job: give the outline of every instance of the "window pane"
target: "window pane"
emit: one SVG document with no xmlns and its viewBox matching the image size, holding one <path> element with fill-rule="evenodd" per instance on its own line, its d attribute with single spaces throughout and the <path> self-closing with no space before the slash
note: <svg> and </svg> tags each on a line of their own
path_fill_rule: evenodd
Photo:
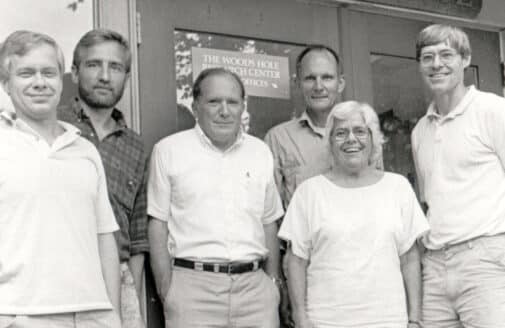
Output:
<svg viewBox="0 0 505 328">
<path fill-rule="evenodd" d="M 296 57 L 303 47 L 299 45 L 215 34 L 189 31 L 178 30 L 174 32 L 175 45 L 178 122 L 178 129 L 191 128 L 194 124 L 191 107 L 192 99 L 192 85 L 197 74 L 203 68 L 214 66 L 222 66 L 232 70 L 238 74 L 245 84 L 247 96 L 247 109 L 250 116 L 249 125 L 249 133 L 263 138 L 269 128 L 283 121 L 288 120 L 303 109 L 296 105 L 301 98 L 293 79 Z"/>
<path fill-rule="evenodd" d="M 385 170 L 399 173 L 405 176 L 414 184 L 415 180 L 415 172 L 411 152 L 410 134 L 416 123 L 425 113 L 429 104 L 429 95 L 425 92 L 418 68 L 418 62 L 413 58 L 371 53 L 370 58 L 372 73 L 374 108 L 379 116 L 382 130 L 386 139 L 383 155 Z M 470 66 L 465 73 L 465 85 L 475 84 L 478 88 L 478 66 Z"/>
</svg>

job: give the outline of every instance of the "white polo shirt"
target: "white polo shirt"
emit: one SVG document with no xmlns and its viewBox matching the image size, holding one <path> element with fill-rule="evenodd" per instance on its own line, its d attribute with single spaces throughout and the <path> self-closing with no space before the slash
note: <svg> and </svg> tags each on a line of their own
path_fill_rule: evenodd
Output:
<svg viewBox="0 0 505 328">
<path fill-rule="evenodd" d="M 429 106 L 427 113 L 418 123 L 412 133 L 412 143 L 414 159 L 419 179 L 421 198 L 429 205 L 428 218 L 431 229 L 424 241 L 428 248 L 435 249 L 481 236 L 493 235 L 505 232 L 505 99 L 494 94 L 478 91 L 472 85 L 457 107 L 444 117 L 440 116 L 436 111 L 433 104 Z"/>
<path fill-rule="evenodd" d="M 11 121 L 0 117 L 0 314 L 28 315 L 61 313 L 113 308 L 107 295 L 99 258 L 97 234 L 113 232 L 118 229 L 108 198 L 104 172 L 98 152 L 92 144 L 79 136 L 78 130 L 70 124 L 58 122 L 66 131 L 50 145 L 25 123 L 20 120 Z"/>
<path fill-rule="evenodd" d="M 183 131 L 165 138 L 156 144 L 152 153 L 150 176 L 148 186 L 148 214 L 156 218 L 167 222 L 169 233 L 168 249 L 172 256 L 189 259 L 219 262 L 232 261 L 251 261 L 267 255 L 263 225 L 272 223 L 283 215 L 282 205 L 273 179 L 273 160 L 270 150 L 261 140 L 246 134 L 241 134 L 236 143 L 224 152 L 216 148 L 197 125 L 194 129 Z"/>
</svg>

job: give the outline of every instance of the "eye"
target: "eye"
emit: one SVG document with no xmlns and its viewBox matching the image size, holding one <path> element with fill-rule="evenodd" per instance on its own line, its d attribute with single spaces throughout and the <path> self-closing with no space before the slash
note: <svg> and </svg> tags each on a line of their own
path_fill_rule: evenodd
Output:
<svg viewBox="0 0 505 328">
<path fill-rule="evenodd" d="M 125 70 L 123 65 L 118 63 L 114 63 L 110 64 L 110 66 L 111 70 L 118 72 L 124 72 Z"/>
<path fill-rule="evenodd" d="M 347 130 L 341 129 L 340 130 L 336 130 L 334 134 L 334 137 L 338 139 L 342 139 L 346 138 L 348 134 Z"/>
<path fill-rule="evenodd" d="M 27 78 L 31 77 L 34 73 L 32 71 L 24 70 L 23 71 L 19 71 L 16 75 L 22 78 Z"/>
<path fill-rule="evenodd" d="M 360 127 L 361 128 L 355 128 L 353 129 L 353 133 L 356 137 L 361 138 L 363 138 L 367 136 L 368 134 L 368 129 Z"/>
<path fill-rule="evenodd" d="M 440 55 L 442 59 L 442 60 L 447 61 L 451 61 L 455 56 L 455 54 L 451 52 L 444 52 L 440 54 Z"/>
<path fill-rule="evenodd" d="M 426 54 L 421 55 L 421 62 L 424 63 L 429 63 L 433 62 L 434 56 L 433 54 L 428 53 Z"/>
<path fill-rule="evenodd" d="M 326 81 L 334 80 L 335 76 L 334 78 L 334 75 L 328 74 L 326 74 L 322 76 L 322 79 Z"/>
<path fill-rule="evenodd" d="M 57 70 L 51 69 L 47 70 L 46 70 L 41 73 L 46 77 L 51 78 L 52 78 L 57 76 L 58 74 Z"/>
</svg>

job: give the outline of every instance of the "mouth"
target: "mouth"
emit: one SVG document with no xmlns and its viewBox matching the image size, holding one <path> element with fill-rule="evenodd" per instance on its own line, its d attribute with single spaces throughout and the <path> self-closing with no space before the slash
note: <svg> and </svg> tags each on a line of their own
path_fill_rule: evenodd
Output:
<svg viewBox="0 0 505 328">
<path fill-rule="evenodd" d="M 450 74 L 448 73 L 432 73 L 434 74 L 429 74 L 429 78 L 432 79 L 440 79 L 444 78 Z"/>
<path fill-rule="evenodd" d="M 94 87 L 93 89 L 97 91 L 97 92 L 104 93 L 110 93 L 114 90 L 112 88 L 104 87 Z"/>
<path fill-rule="evenodd" d="M 344 148 L 343 151 L 345 153 L 350 153 L 348 154 L 357 153 L 361 151 L 361 147 L 347 147 L 349 148 Z"/>
</svg>

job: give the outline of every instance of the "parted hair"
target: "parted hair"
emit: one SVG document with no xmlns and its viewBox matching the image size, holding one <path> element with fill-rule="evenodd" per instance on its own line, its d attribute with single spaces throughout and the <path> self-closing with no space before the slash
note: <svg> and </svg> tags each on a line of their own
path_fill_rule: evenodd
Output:
<svg viewBox="0 0 505 328">
<path fill-rule="evenodd" d="M 10 34 L 0 46 L 0 81 L 4 82 L 9 79 L 12 56 L 23 56 L 33 49 L 42 45 L 49 45 L 55 49 L 57 56 L 57 62 L 60 75 L 63 75 L 65 70 L 64 57 L 63 53 L 60 47 L 53 38 L 45 34 L 26 30 L 19 30 Z"/>
<path fill-rule="evenodd" d="M 84 49 L 89 48 L 95 45 L 107 42 L 115 42 L 123 47 L 125 52 L 127 56 L 126 63 L 126 73 L 130 72 L 131 66 L 131 52 L 129 47 L 129 43 L 126 38 L 119 33 L 112 30 L 100 28 L 91 30 L 82 36 L 78 42 L 74 50 L 73 55 L 73 59 L 72 66 L 78 69 L 81 62 L 81 53 Z"/>
<path fill-rule="evenodd" d="M 453 48 L 464 58 L 468 58 L 471 54 L 471 49 L 468 35 L 460 28 L 454 26 L 439 24 L 433 24 L 423 29 L 419 34 L 416 43 L 416 59 L 419 61 L 422 49 L 427 46 L 435 45 L 443 42 L 447 42 Z"/>
</svg>

